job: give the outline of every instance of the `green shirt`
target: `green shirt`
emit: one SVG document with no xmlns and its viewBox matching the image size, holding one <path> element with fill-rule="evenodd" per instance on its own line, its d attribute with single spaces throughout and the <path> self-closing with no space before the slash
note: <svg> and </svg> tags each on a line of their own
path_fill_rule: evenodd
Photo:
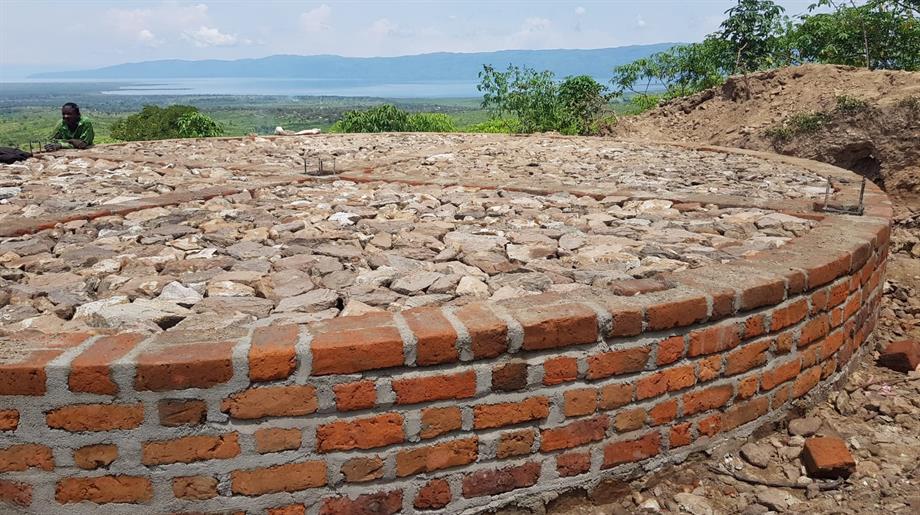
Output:
<svg viewBox="0 0 920 515">
<path fill-rule="evenodd" d="M 94 132 L 91 120 L 86 117 L 81 117 L 73 132 L 62 120 L 55 129 L 50 138 L 63 146 L 63 148 L 74 148 L 67 140 L 76 139 L 81 140 L 89 146 L 93 144 L 94 136 Z"/>
</svg>

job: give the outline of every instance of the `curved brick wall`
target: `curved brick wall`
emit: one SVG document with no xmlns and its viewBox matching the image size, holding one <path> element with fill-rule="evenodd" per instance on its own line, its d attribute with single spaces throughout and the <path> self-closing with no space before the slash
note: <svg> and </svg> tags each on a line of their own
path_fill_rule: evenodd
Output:
<svg viewBox="0 0 920 515">
<path fill-rule="evenodd" d="M 822 220 L 818 227 L 777 250 L 727 264 L 673 274 L 658 280 L 627 281 L 606 292 L 565 296 L 545 294 L 501 303 L 342 318 L 305 326 L 260 327 L 242 338 L 169 332 L 154 337 L 16 334 L 5 344 L 0 383 L 0 508 L 37 513 L 99 513 L 102 502 L 106 513 L 235 512 L 248 513 L 408 513 L 416 511 L 472 512 L 544 491 L 558 490 L 675 461 L 782 415 L 792 401 L 835 380 L 871 333 L 876 317 L 887 255 L 890 207 L 883 193 L 869 184 L 865 217 L 807 213 Z M 828 166 L 773 156 L 832 176 L 853 175 Z M 774 207 L 802 214 L 802 201 Z"/>
</svg>

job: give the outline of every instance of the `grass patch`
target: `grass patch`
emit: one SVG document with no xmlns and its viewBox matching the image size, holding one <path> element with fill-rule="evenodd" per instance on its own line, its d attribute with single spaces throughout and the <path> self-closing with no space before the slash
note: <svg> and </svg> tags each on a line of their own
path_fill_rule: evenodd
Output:
<svg viewBox="0 0 920 515">
<path fill-rule="evenodd" d="M 905 98 L 899 101 L 898 104 L 899 107 L 916 113 L 920 113 L 920 95 L 914 95 Z"/>
<path fill-rule="evenodd" d="M 765 131 L 766 136 L 776 141 L 786 141 L 798 135 L 812 134 L 817 132 L 830 122 L 831 118 L 829 114 L 824 112 L 813 112 L 811 113 L 798 113 L 791 116 L 784 120 L 780 125 L 770 128 Z"/>
<path fill-rule="evenodd" d="M 836 106 L 835 111 L 846 114 L 854 114 L 865 111 L 869 109 L 869 104 L 866 100 L 846 95 L 838 95 L 836 98 Z"/>
</svg>

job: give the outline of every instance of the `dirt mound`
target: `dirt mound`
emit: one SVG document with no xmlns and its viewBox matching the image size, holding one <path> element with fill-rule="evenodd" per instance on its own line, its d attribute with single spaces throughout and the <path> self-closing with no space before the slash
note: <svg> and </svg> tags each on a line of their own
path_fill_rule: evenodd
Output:
<svg viewBox="0 0 920 515">
<path fill-rule="evenodd" d="M 772 151 L 831 163 L 860 173 L 882 186 L 893 196 L 914 199 L 920 195 L 920 72 L 872 71 L 843 66 L 821 65 L 806 65 L 729 78 L 724 85 L 667 104 L 640 116 L 622 119 L 613 132 L 617 137 L 702 142 L 716 145 Z"/>
</svg>

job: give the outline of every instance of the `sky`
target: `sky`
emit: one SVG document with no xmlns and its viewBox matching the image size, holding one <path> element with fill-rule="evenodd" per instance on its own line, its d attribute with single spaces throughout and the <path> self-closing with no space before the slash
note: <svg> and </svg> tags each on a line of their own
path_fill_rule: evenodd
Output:
<svg viewBox="0 0 920 515">
<path fill-rule="evenodd" d="M 600 48 L 639 44 L 698 41 L 716 29 L 735 0 L 690 0 L 526 1 L 478 0 L 376 1 L 214 0 L 206 1 L 0 0 L 0 80 L 38 71 L 81 69 L 159 59 L 230 59 L 263 57 L 276 54 L 364 56 L 391 56 L 438 52 L 473 52 L 512 49 Z M 778 0 L 790 15 L 803 13 L 814 0 Z"/>
</svg>

